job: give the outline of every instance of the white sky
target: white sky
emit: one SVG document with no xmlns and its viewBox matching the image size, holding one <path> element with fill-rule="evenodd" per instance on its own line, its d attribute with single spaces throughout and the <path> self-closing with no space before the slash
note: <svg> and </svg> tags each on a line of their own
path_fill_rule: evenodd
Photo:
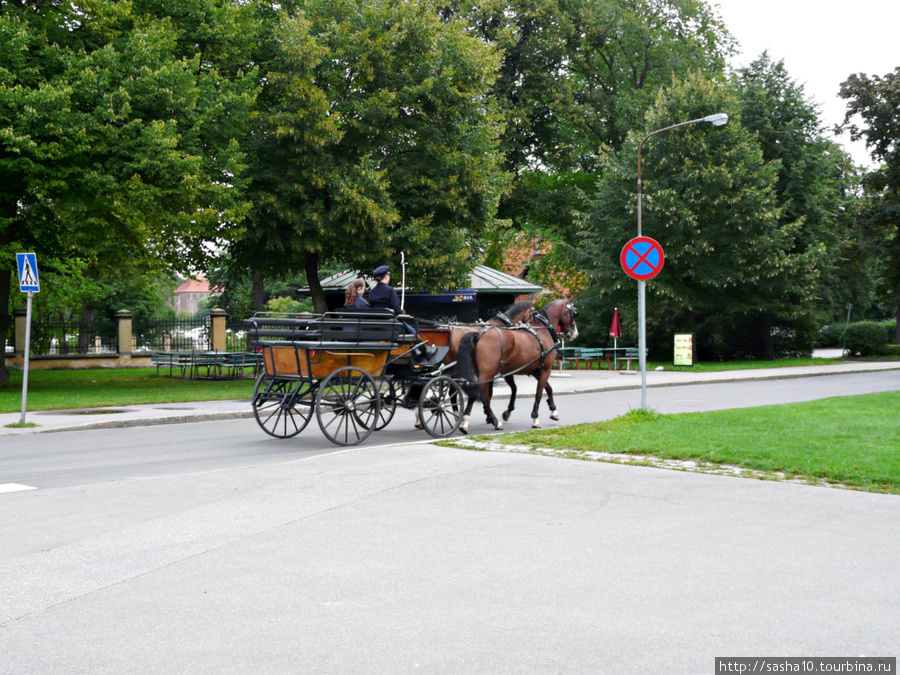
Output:
<svg viewBox="0 0 900 675">
<path fill-rule="evenodd" d="M 837 96 L 841 84 L 852 73 L 884 76 L 900 65 L 900 0 L 857 0 L 853 2 L 823 3 L 812 0 L 708 0 L 718 11 L 730 33 L 735 37 L 742 52 L 733 62 L 734 66 L 748 65 L 766 49 L 773 61 L 783 60 L 791 79 L 804 86 L 805 96 L 819 104 L 821 120 L 828 131 L 843 120 L 846 102 Z M 851 154 L 855 162 L 870 167 L 872 163 L 863 143 L 850 143 L 848 137 L 838 139 Z"/>
</svg>

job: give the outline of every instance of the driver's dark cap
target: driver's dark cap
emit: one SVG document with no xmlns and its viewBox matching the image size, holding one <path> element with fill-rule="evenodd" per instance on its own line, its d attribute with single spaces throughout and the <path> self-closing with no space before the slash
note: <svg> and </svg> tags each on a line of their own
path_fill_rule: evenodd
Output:
<svg viewBox="0 0 900 675">
<path fill-rule="evenodd" d="M 390 267 L 387 265 L 383 265 L 376 268 L 373 272 L 373 276 L 377 277 L 382 276 L 390 272 Z"/>
</svg>

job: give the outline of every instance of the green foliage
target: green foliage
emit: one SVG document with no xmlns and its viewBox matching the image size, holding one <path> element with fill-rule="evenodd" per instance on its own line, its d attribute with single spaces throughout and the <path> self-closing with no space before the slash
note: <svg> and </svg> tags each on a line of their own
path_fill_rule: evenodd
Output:
<svg viewBox="0 0 900 675">
<path fill-rule="evenodd" d="M 287 313 L 312 312 L 312 304 L 310 300 L 306 299 L 302 301 L 287 297 L 281 296 L 270 299 L 266 304 L 266 310 L 272 312 Z"/>
<path fill-rule="evenodd" d="M 494 102 L 487 96 L 499 61 L 492 48 L 470 35 L 458 20 L 442 21 L 431 0 L 399 3 L 376 0 L 362 7 L 353 0 L 306 0 L 265 17 L 265 39 L 259 55 L 264 77 L 252 155 L 250 191 L 255 204 L 245 237 L 230 250 L 236 263 L 274 276 L 302 270 L 317 278 L 320 265 L 336 259 L 365 270 L 384 262 L 398 263 L 399 251 L 409 252 L 408 283 L 424 288 L 457 286 L 481 256 L 477 243 L 494 225 L 497 203 L 505 181 L 496 151 L 500 128 Z"/>
<path fill-rule="evenodd" d="M 241 145 L 258 85 L 246 51 L 253 38 L 247 5 L 216 0 L 192 0 L 182 3 L 116 0 L 112 2 L 43 3 L 39 12 L 26 3 L 3 3 L 0 24 L 0 297 L 9 296 L 12 252 L 34 250 L 43 264 L 64 274 L 67 263 L 79 269 L 82 277 L 106 285 L 138 268 L 157 277 L 167 268 L 201 268 L 211 256 L 210 242 L 221 242 L 235 235 L 246 208 L 240 192 L 245 164 Z M 0 341 L 8 321 L 5 301 L 0 306 Z M 93 290 L 80 296 L 87 304 L 100 299 Z M 0 363 L 0 384 L 6 378 L 5 367 Z"/>
<path fill-rule="evenodd" d="M 840 347 L 842 344 L 843 335 L 845 327 L 845 323 L 833 323 L 822 327 L 817 333 L 814 346 L 819 348 Z"/>
<path fill-rule="evenodd" d="M 766 162 L 753 134 L 742 126 L 739 118 L 721 128 L 698 123 L 655 136 L 643 146 L 643 235 L 658 239 L 667 253 L 664 271 L 648 284 L 648 334 L 651 350 L 671 348 L 673 332 L 691 332 L 697 335 L 698 353 L 703 360 L 717 360 L 730 356 L 774 355 L 779 352 L 778 338 L 793 342 L 801 330 L 810 336 L 796 351 L 811 350 L 811 332 L 803 309 L 816 290 L 808 256 L 794 252 L 801 223 L 781 223 L 776 190 L 778 163 Z M 617 305 L 625 315 L 635 316 L 635 285 L 621 270 L 619 255 L 624 243 L 635 236 L 636 210 L 635 190 L 638 147 L 644 134 L 632 136 L 620 153 L 606 155 L 597 194 L 584 221 L 581 262 L 593 277 L 588 302 L 608 309 Z M 694 120 L 718 111 L 735 111 L 740 103 L 726 85 L 694 75 L 661 94 L 646 120 L 647 133 L 681 121 Z"/>
<path fill-rule="evenodd" d="M 876 322 L 867 321 L 852 322 L 847 326 L 843 336 L 847 352 L 852 355 L 865 356 L 871 356 L 880 353 L 887 343 L 887 338 L 885 328 Z"/>
<path fill-rule="evenodd" d="M 900 67 L 882 77 L 859 74 L 852 75 L 841 85 L 840 96 L 848 101 L 844 125 L 853 140 L 864 140 L 874 160 L 881 165 L 864 176 L 865 194 L 861 216 L 864 233 L 871 240 L 880 242 L 884 263 L 878 287 L 882 303 L 893 308 L 900 319 L 900 227 L 898 223 L 900 211 Z M 863 124 L 858 126 L 854 120 L 862 118 Z"/>
<path fill-rule="evenodd" d="M 755 61 L 735 74 L 731 81 L 740 95 L 742 125 L 755 133 L 765 161 L 779 163 L 774 195 L 780 211 L 779 221 L 782 227 L 799 224 L 791 249 L 792 255 L 803 259 L 807 277 L 816 287 L 815 306 L 825 318 L 837 318 L 849 301 L 861 307 L 866 296 L 873 301 L 873 284 L 870 274 L 871 262 L 859 248 L 856 233 L 855 210 L 852 205 L 856 183 L 849 156 L 833 141 L 825 137 L 819 121 L 816 105 L 806 98 L 803 87 L 791 79 L 782 61 L 774 62 L 764 53 Z"/>
</svg>

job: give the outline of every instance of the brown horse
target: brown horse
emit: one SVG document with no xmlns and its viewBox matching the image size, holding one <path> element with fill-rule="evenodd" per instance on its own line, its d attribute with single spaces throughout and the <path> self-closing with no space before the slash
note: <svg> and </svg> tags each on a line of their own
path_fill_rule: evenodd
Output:
<svg viewBox="0 0 900 675">
<path fill-rule="evenodd" d="M 482 331 L 486 325 L 491 326 L 503 326 L 512 327 L 527 322 L 532 318 L 534 311 L 534 305 L 530 301 L 524 300 L 515 303 L 503 312 L 499 313 L 482 324 L 452 324 L 448 326 L 451 330 L 449 344 L 449 351 L 441 363 L 446 366 L 452 366 L 456 363 L 459 346 L 461 341 L 465 335 Z M 507 421 L 514 406 L 517 390 L 513 376 L 504 378 L 511 391 L 510 405 L 503 415 Z M 485 404 L 485 415 L 489 414 Z M 493 383 L 491 383 L 491 396 L 492 394 Z M 487 421 L 490 423 L 490 416 Z"/>
<path fill-rule="evenodd" d="M 466 334 L 461 341 L 457 357 L 457 374 L 468 382 L 466 389 L 469 399 L 460 428 L 463 433 L 468 433 L 468 423 L 475 399 L 483 401 L 489 423 L 502 430 L 503 425 L 492 412 L 490 405 L 490 385 L 497 376 L 509 377 L 515 374 L 529 374 L 535 376 L 538 382 L 532 414 L 532 428 L 540 428 L 538 414 L 542 392 L 547 388 L 552 366 L 555 360 L 559 334 L 564 334 L 567 340 L 574 340 L 577 336 L 577 310 L 566 297 L 549 303 L 524 326 L 516 328 L 487 327 L 482 332 Z M 556 411 L 551 397 L 547 400 L 551 410 Z"/>
<path fill-rule="evenodd" d="M 530 301 L 520 301 L 510 306 L 507 310 L 487 320 L 486 325 L 507 326 L 512 326 L 529 321 L 533 316 L 534 306 Z M 480 331 L 484 328 L 484 324 L 449 324 L 450 332 L 449 350 L 442 363 L 449 366 L 456 362 L 459 345 L 463 337 L 467 334 Z"/>
</svg>

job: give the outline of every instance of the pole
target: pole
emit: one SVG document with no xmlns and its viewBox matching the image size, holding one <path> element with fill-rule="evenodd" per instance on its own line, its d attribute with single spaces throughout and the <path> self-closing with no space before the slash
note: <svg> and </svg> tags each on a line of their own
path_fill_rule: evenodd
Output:
<svg viewBox="0 0 900 675">
<path fill-rule="evenodd" d="M 646 304 L 645 281 L 638 279 L 638 314 L 639 362 L 641 374 L 641 408 L 647 410 L 646 372 Z M 642 190 L 641 167 L 641 149 L 649 134 L 641 143 L 638 150 L 637 202 L 637 237 L 642 236 Z"/>
<path fill-rule="evenodd" d="M 25 331 L 24 361 L 23 374 L 22 397 L 22 405 L 20 423 L 24 425 L 26 421 L 27 393 L 29 368 L 30 346 L 30 338 L 33 291 L 28 290 L 27 295 L 26 322 Z"/>
<path fill-rule="evenodd" d="M 405 287 L 406 289 L 405 279 L 406 265 L 405 252 L 401 252 L 401 268 L 402 272 L 401 285 L 401 307 L 405 313 Z"/>
<path fill-rule="evenodd" d="M 842 342 L 842 352 L 841 356 L 844 356 L 846 340 L 846 330 L 849 326 L 850 318 L 853 304 L 851 302 L 848 306 L 848 310 L 844 334 Z"/>
<path fill-rule="evenodd" d="M 715 126 L 720 126 L 728 122 L 727 114 L 719 113 L 679 123 L 658 129 L 646 135 L 639 144 L 637 154 L 637 236 L 642 237 L 642 190 L 641 167 L 641 152 L 645 142 L 650 138 L 665 131 L 701 122 L 707 122 Z M 646 375 L 646 321 L 645 298 L 645 281 L 638 279 L 638 307 L 639 357 L 641 376 L 642 408 L 647 410 Z"/>
</svg>

